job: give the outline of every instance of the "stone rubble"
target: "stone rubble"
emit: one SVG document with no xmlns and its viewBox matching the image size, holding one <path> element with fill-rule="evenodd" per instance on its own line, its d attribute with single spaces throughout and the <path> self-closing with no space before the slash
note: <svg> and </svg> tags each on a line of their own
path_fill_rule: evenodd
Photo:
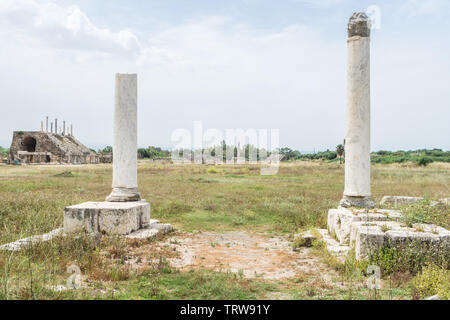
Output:
<svg viewBox="0 0 450 320">
<path fill-rule="evenodd" d="M 313 243 L 317 238 L 317 237 L 312 234 L 308 231 L 301 234 L 298 234 L 294 235 L 294 242 L 298 243 L 301 246 L 308 247 L 312 247 Z"/>
<path fill-rule="evenodd" d="M 24 248 L 32 244 L 40 242 L 46 242 L 52 240 L 54 237 L 59 236 L 63 234 L 63 228 L 59 228 L 52 231 L 48 233 L 42 235 L 34 236 L 27 238 L 21 239 L 11 243 L 5 244 L 0 246 L 0 250 L 13 251 L 19 251 Z"/>
<path fill-rule="evenodd" d="M 450 231 L 442 227 L 429 224 L 415 224 L 409 227 L 400 221 L 402 217 L 402 213 L 398 210 L 376 209 L 371 210 L 363 209 L 352 209 L 339 207 L 338 209 L 330 209 L 328 215 L 328 231 L 318 230 L 327 244 L 328 251 L 333 254 L 340 253 L 345 253 L 351 249 L 355 249 L 355 256 L 357 260 L 368 258 L 371 253 L 387 245 L 401 250 L 412 244 L 417 245 L 418 250 L 426 249 L 437 253 L 441 251 L 446 252 L 450 252 Z"/>
<path fill-rule="evenodd" d="M 42 242 L 47 242 L 53 239 L 58 236 L 68 236 L 64 232 L 64 228 L 59 228 L 45 234 L 22 239 L 6 244 L 0 246 L 0 250 L 11 251 L 19 251 L 27 247 L 31 244 Z M 174 230 L 170 224 L 163 224 L 156 220 L 150 220 L 150 222 L 146 228 L 140 229 L 125 236 L 125 238 L 132 239 L 147 239 L 152 238 L 160 234 L 166 234 L 171 232 Z"/>
<path fill-rule="evenodd" d="M 417 197 L 397 196 L 384 196 L 381 201 L 380 204 L 382 206 L 391 206 L 395 207 L 404 206 L 409 206 L 424 200 L 425 199 L 421 197 Z"/>
</svg>

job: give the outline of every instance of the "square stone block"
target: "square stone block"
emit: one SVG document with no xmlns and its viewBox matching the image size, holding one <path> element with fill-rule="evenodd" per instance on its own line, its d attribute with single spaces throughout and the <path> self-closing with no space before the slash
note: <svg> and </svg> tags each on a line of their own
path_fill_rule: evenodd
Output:
<svg viewBox="0 0 450 320">
<path fill-rule="evenodd" d="M 356 259 L 360 260 L 368 257 L 371 253 L 385 245 L 400 250 L 407 250 L 409 245 L 413 245 L 414 251 L 418 252 L 426 250 L 430 254 L 438 254 L 441 252 L 449 252 L 450 246 L 450 232 L 444 228 L 433 225 L 423 224 L 415 224 L 411 229 L 399 222 L 387 221 L 373 221 L 368 223 L 364 222 L 356 222 L 352 224 L 351 229 L 350 246 L 355 248 Z"/>
<path fill-rule="evenodd" d="M 397 196 L 384 196 L 381 201 L 379 205 L 386 206 L 392 206 L 396 207 L 403 206 L 408 206 L 412 205 L 417 202 L 424 200 L 425 199 L 421 197 L 417 197 Z"/>
<path fill-rule="evenodd" d="M 340 207 L 336 209 L 330 209 L 328 213 L 328 229 L 331 235 L 334 233 L 341 244 L 348 244 L 350 240 L 351 228 L 352 224 L 359 222 L 367 222 L 365 223 L 380 221 L 397 220 L 402 217 L 401 211 L 380 209 L 365 210 Z"/>
<path fill-rule="evenodd" d="M 150 204 L 145 201 L 138 201 L 134 202 L 88 202 L 64 208 L 64 233 L 76 233 L 82 231 L 93 234 L 122 235 L 126 235 L 148 226 L 150 222 Z"/>
<path fill-rule="evenodd" d="M 355 250 L 355 256 L 357 260 L 360 260 L 366 258 L 373 252 L 381 248 L 385 243 L 385 235 L 379 226 L 362 226 L 358 228 L 357 227 L 354 246 Z"/>
</svg>

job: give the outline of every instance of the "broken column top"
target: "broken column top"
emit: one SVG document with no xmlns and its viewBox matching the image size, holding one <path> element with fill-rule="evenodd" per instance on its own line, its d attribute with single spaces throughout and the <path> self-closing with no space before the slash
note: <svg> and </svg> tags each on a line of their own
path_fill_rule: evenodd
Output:
<svg viewBox="0 0 450 320">
<path fill-rule="evenodd" d="M 365 13 L 361 12 L 357 13 L 353 13 L 353 14 L 349 20 L 348 27 L 348 36 L 349 38 L 355 36 L 366 37 L 370 37 L 370 33 L 371 25 L 370 19 Z"/>
</svg>

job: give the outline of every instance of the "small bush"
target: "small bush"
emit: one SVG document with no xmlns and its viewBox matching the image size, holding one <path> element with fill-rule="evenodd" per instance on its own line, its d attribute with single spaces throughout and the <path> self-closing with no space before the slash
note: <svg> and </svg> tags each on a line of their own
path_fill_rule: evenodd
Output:
<svg viewBox="0 0 450 320">
<path fill-rule="evenodd" d="M 403 214 L 402 222 L 406 224 L 407 226 L 412 227 L 412 225 L 417 223 L 434 224 L 445 228 L 450 230 L 450 217 L 448 213 L 448 206 L 442 206 L 440 205 L 432 206 L 430 200 L 426 200 L 415 203 L 411 206 L 404 209 Z"/>
<path fill-rule="evenodd" d="M 415 274 L 421 271 L 427 264 L 434 264 L 448 267 L 450 262 L 450 255 L 445 244 L 426 243 L 414 241 L 410 241 L 399 247 L 392 247 L 389 243 L 381 248 L 371 253 L 369 258 L 369 262 L 380 267 L 382 274 L 387 275 L 397 272 L 408 272 Z"/>
<path fill-rule="evenodd" d="M 207 169 L 207 173 L 214 174 L 218 173 L 222 173 L 223 171 L 222 169 L 215 167 L 211 167 Z"/>
<path fill-rule="evenodd" d="M 421 157 L 417 159 L 417 164 L 420 166 L 424 166 L 424 167 L 433 162 L 433 159 L 432 159 L 428 157 Z"/>
<path fill-rule="evenodd" d="M 427 265 L 413 280 L 413 298 L 418 299 L 424 298 L 438 294 L 441 300 L 450 300 L 450 271 L 445 268 L 434 265 Z"/>
</svg>

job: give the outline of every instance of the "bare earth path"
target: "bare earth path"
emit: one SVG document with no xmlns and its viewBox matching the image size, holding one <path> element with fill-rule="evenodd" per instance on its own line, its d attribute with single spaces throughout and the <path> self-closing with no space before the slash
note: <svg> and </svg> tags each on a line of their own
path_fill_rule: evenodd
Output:
<svg viewBox="0 0 450 320">
<path fill-rule="evenodd" d="M 308 248 L 303 248 L 298 252 L 294 252 L 289 241 L 285 237 L 249 232 L 232 232 L 226 233 L 204 232 L 189 233 L 177 232 L 163 242 L 158 244 L 164 251 L 175 252 L 174 256 L 168 259 L 171 266 L 182 271 L 205 269 L 217 271 L 238 273 L 247 278 L 257 278 L 275 280 L 291 278 L 307 275 L 322 278 L 326 282 L 331 283 L 331 277 L 336 273 L 319 261 Z"/>
</svg>

